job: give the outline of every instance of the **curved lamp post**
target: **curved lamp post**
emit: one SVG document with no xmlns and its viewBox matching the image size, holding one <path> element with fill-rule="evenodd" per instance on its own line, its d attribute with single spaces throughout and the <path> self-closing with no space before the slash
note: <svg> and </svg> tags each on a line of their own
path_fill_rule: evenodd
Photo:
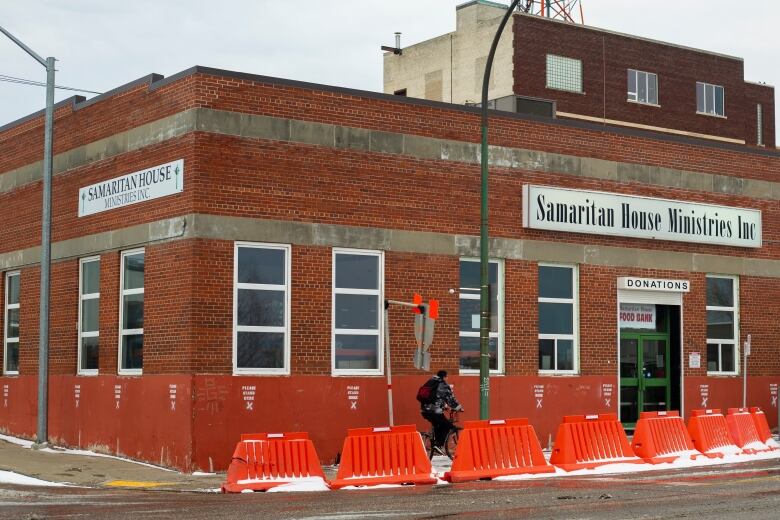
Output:
<svg viewBox="0 0 780 520">
<path fill-rule="evenodd" d="M 39 339 L 38 388 L 37 445 L 45 445 L 48 441 L 48 361 L 49 339 L 49 321 L 51 226 L 51 189 L 52 167 L 53 119 L 55 73 L 55 57 L 48 57 L 44 59 L 2 27 L 0 31 L 46 68 L 47 73 L 43 173 L 42 228 L 40 261 L 41 267 Z"/>
<path fill-rule="evenodd" d="M 480 237 L 480 380 L 480 419 L 485 420 L 489 418 L 489 355 L 490 309 L 488 272 L 489 261 L 488 224 L 488 95 L 489 79 L 495 54 L 500 37 L 509 19 L 512 15 L 520 0 L 514 0 L 509 7 L 500 24 L 495 35 L 487 58 L 482 88 L 481 117 L 481 214 Z"/>
</svg>

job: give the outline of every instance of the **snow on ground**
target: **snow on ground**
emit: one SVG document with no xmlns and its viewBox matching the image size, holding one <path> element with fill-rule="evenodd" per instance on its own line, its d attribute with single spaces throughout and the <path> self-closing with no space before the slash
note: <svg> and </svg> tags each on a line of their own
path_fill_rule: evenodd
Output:
<svg viewBox="0 0 780 520">
<path fill-rule="evenodd" d="M 109 458 L 157 469 L 170 472 L 178 473 L 178 471 L 147 463 L 112 455 L 100 453 L 88 450 L 72 449 L 60 447 L 46 447 L 37 451 L 44 453 L 52 453 L 76 455 Z M 0 439 L 27 449 L 31 449 L 35 441 L 31 441 L 3 434 L 0 434 Z"/>
<path fill-rule="evenodd" d="M 52 482 L 46 481 L 12 472 L 0 470 L 0 484 L 8 484 L 28 486 L 66 487 L 68 485 L 64 483 Z"/>
<path fill-rule="evenodd" d="M 292 482 L 275 487 L 268 490 L 269 493 L 274 492 L 300 492 L 323 491 L 329 491 L 329 487 L 323 478 L 319 477 L 307 477 L 305 478 L 299 478 Z"/>
</svg>

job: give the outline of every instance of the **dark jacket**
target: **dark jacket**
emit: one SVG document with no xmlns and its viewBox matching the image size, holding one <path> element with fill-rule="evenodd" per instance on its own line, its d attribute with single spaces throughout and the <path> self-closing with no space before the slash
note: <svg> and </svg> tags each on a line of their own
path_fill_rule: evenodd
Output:
<svg viewBox="0 0 780 520">
<path fill-rule="evenodd" d="M 457 409 L 461 407 L 461 405 L 455 397 L 449 384 L 437 376 L 433 376 L 430 381 L 438 381 L 438 386 L 436 387 L 435 400 L 429 404 L 421 404 L 421 412 L 430 412 L 432 413 L 443 414 L 445 408 L 448 406 L 453 409 Z"/>
</svg>

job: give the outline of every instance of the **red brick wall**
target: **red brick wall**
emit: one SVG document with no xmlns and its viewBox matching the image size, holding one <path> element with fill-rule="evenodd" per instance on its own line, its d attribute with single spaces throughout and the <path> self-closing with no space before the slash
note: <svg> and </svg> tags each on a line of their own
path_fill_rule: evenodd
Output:
<svg viewBox="0 0 780 520">
<path fill-rule="evenodd" d="M 745 128 L 755 108 L 748 93 L 750 86 L 744 83 L 744 63 L 739 60 L 592 29 L 577 25 L 552 22 L 543 18 L 517 15 L 514 27 L 515 63 L 515 94 L 556 100 L 558 111 L 744 140 L 749 144 L 756 144 Z M 553 54 L 582 60 L 584 93 L 572 93 L 546 88 L 546 54 Z M 627 102 L 627 68 L 658 74 L 658 107 Z M 724 86 L 726 119 L 696 114 L 696 81 Z M 766 95 L 765 102 L 773 113 L 773 96 Z M 774 119 L 768 119 L 769 124 L 774 125 Z"/>
<path fill-rule="evenodd" d="M 757 114 L 756 105 L 762 105 L 763 119 L 762 127 L 763 131 L 763 140 L 764 146 L 771 149 L 775 147 L 775 114 L 774 99 L 775 95 L 774 88 L 770 86 L 745 83 L 745 133 L 747 143 L 753 145 L 757 144 Z"/>
</svg>

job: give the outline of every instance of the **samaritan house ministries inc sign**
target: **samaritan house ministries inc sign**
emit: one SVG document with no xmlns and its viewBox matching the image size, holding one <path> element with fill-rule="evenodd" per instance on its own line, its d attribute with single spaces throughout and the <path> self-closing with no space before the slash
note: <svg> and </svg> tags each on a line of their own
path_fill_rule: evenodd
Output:
<svg viewBox="0 0 780 520">
<path fill-rule="evenodd" d="M 81 188 L 79 192 L 79 217 L 90 215 L 113 209 L 151 200 L 182 192 L 184 183 L 184 163 L 183 158 L 175 161 L 139 171 Z"/>
<path fill-rule="evenodd" d="M 523 227 L 538 229 L 663 240 L 758 248 L 762 246 L 762 223 L 760 210 L 736 208 L 689 202 L 579 190 L 530 185 L 523 185 Z"/>
</svg>

